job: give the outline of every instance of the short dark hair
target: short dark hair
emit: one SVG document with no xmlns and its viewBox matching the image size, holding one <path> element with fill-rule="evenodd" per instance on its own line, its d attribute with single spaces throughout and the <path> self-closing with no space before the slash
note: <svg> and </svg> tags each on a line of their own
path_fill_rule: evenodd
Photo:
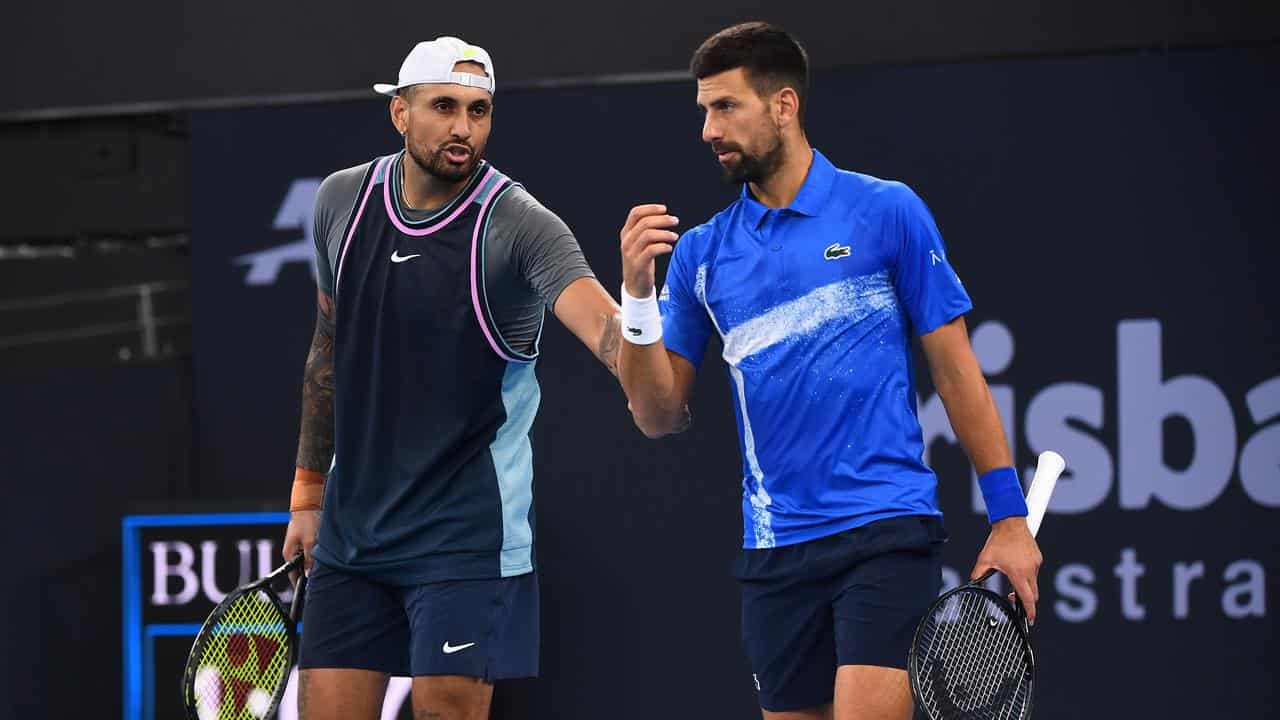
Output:
<svg viewBox="0 0 1280 720">
<path fill-rule="evenodd" d="M 744 68 L 748 79 L 757 93 L 764 97 L 785 87 L 792 87 L 800 98 L 800 114 L 802 118 L 808 87 L 808 61 L 806 52 L 796 39 L 781 27 L 765 22 L 756 21 L 743 23 L 723 29 L 706 39 L 695 52 L 690 63 L 690 69 L 695 79 L 701 79 L 740 67 Z"/>
</svg>

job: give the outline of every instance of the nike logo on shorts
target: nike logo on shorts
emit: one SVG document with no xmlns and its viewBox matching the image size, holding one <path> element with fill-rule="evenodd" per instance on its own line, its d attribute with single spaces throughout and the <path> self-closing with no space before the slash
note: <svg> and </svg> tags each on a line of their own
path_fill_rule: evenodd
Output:
<svg viewBox="0 0 1280 720">
<path fill-rule="evenodd" d="M 456 646 L 451 646 L 449 642 L 446 640 L 442 647 L 442 651 L 446 654 L 452 654 L 472 647 L 477 644 L 474 642 L 464 644 Z"/>
</svg>

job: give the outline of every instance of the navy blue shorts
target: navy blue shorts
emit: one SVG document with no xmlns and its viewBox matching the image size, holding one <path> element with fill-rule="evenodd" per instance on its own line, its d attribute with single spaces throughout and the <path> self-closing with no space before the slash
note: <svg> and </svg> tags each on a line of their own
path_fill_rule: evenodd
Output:
<svg viewBox="0 0 1280 720">
<path fill-rule="evenodd" d="M 412 586 L 387 585 L 358 574 L 331 569 L 316 562 L 309 576 L 300 645 L 300 668 L 368 669 L 399 676 L 458 675 L 494 680 L 537 676 L 539 643 L 539 596 L 536 572 L 508 578 L 444 581 Z"/>
<path fill-rule="evenodd" d="M 836 670 L 839 665 L 871 665 L 905 669 L 915 627 L 941 588 L 941 550 L 947 535 L 939 517 L 907 516 L 886 519 L 805 543 L 760 550 L 743 550 L 733 572 L 742 585 L 742 641 L 753 671 L 761 707 L 773 712 L 795 711 L 832 703 Z"/>
</svg>

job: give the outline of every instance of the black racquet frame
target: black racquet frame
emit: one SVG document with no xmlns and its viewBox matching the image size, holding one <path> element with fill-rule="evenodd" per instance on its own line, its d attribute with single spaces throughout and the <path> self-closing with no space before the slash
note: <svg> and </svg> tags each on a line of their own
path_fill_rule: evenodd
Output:
<svg viewBox="0 0 1280 720">
<path fill-rule="evenodd" d="M 297 623 L 301 620 L 307 579 L 306 574 L 300 571 L 305 557 L 301 554 L 259 579 L 241 586 L 232 591 L 215 607 L 198 632 L 187 659 L 182 682 L 183 701 L 188 720 L 199 720 L 195 695 L 195 677 L 199 661 L 207 644 L 212 638 L 211 630 L 217 625 L 234 602 L 245 595 L 260 591 L 269 598 L 285 628 L 288 657 L 283 678 L 274 690 L 271 703 L 264 716 L 264 720 L 274 717 L 287 685 L 288 676 L 297 659 Z M 299 570 L 291 606 L 287 610 L 271 585 L 287 574 Z"/>
<path fill-rule="evenodd" d="M 986 588 L 985 583 L 998 571 L 991 569 L 979 578 L 954 588 L 939 596 L 930 606 L 923 617 L 927 619 L 939 612 L 948 601 L 958 594 L 975 594 L 989 600 L 1008 614 L 1018 635 L 1028 663 L 1028 685 L 1025 718 L 1030 718 L 1033 707 L 1035 676 L 1035 658 L 1029 635 L 1029 629 L 1025 609 L 1016 593 L 1012 605 L 1007 598 Z M 908 657 L 909 681 L 914 703 L 917 708 L 926 707 L 918 671 L 918 652 L 928 623 L 921 621 L 914 632 Z M 924 714 L 932 719 L 932 715 L 926 708 Z"/>
</svg>

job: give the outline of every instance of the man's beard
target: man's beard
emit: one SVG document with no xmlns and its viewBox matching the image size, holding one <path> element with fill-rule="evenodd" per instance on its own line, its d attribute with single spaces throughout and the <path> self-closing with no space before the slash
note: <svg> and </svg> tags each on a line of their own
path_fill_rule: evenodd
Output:
<svg viewBox="0 0 1280 720">
<path fill-rule="evenodd" d="M 773 175 L 782 164 L 785 156 L 780 134 L 775 136 L 773 146 L 762 154 L 752 155 L 737 145 L 724 145 L 716 150 L 736 151 L 739 155 L 739 161 L 735 164 L 721 165 L 726 181 L 740 184 L 745 183 L 761 183 Z"/>
<path fill-rule="evenodd" d="M 478 150 L 467 143 L 456 141 L 452 141 L 443 144 L 432 151 L 424 158 L 418 148 L 412 143 L 407 144 L 407 152 L 420 169 L 437 179 L 449 183 L 456 183 L 465 180 L 471 176 L 483 156 L 483 146 Z M 451 146 L 467 146 L 471 151 L 468 161 L 460 165 L 450 162 L 445 155 L 445 149 Z"/>
</svg>

